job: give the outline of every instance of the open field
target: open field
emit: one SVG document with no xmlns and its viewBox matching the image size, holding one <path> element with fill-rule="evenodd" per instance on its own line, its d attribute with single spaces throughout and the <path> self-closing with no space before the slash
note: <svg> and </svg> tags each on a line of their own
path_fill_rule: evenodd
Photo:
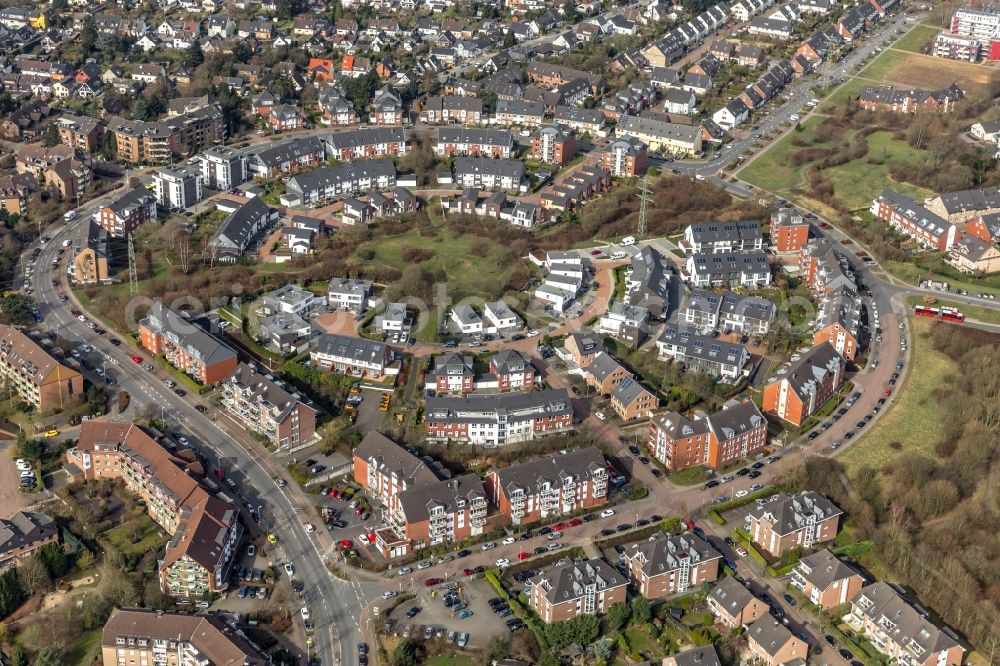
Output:
<svg viewBox="0 0 1000 666">
<path fill-rule="evenodd" d="M 921 25 L 916 25 L 906 34 L 893 44 L 892 48 L 911 52 L 920 53 L 925 46 L 940 32 L 940 29 L 933 26 Z"/>
<path fill-rule="evenodd" d="M 984 323 L 1000 325 L 1000 310 L 977 306 L 948 300 L 939 297 L 931 307 L 952 307 L 957 309 L 969 319 L 975 320 Z M 922 305 L 926 304 L 922 296 L 909 296 L 907 302 L 911 305 Z"/>
<path fill-rule="evenodd" d="M 857 78 L 852 78 L 842 85 L 827 98 L 817 109 L 823 113 L 828 113 L 845 102 L 859 96 L 863 89 L 867 86 L 876 84 L 875 82 Z"/>
<path fill-rule="evenodd" d="M 858 74 L 860 78 L 867 79 L 879 84 L 893 84 L 928 89 L 941 88 L 955 82 L 970 95 L 981 94 L 987 90 L 990 83 L 997 80 L 998 74 L 996 68 L 944 59 L 891 48 L 883 53 Z"/>
<path fill-rule="evenodd" d="M 868 432 L 861 434 L 858 438 L 839 459 L 852 476 L 863 467 L 879 469 L 904 453 L 918 453 L 933 459 L 937 457 L 935 451 L 941 421 L 946 418 L 935 395 L 935 390 L 954 381 L 958 371 L 955 363 L 945 355 L 933 349 L 925 337 L 934 323 L 918 317 L 912 321 L 913 339 L 910 365 L 903 383 L 896 386 L 897 395 L 888 410 Z M 901 444 L 900 448 L 892 447 L 893 443 Z"/>
<path fill-rule="evenodd" d="M 949 282 L 951 289 L 965 289 L 972 293 L 983 292 L 991 293 L 1000 299 L 1000 274 L 995 274 L 978 279 L 960 273 L 945 262 L 940 254 L 927 254 L 911 262 L 887 262 L 884 267 L 894 276 L 916 286 L 921 281 L 926 279 Z"/>
<path fill-rule="evenodd" d="M 739 172 L 740 178 L 757 186 L 775 192 L 785 192 L 796 186 L 802 182 L 801 168 L 788 165 L 787 160 L 788 156 L 800 149 L 792 144 L 793 139 L 806 133 L 810 133 L 824 120 L 814 115 L 801 124 L 803 132 L 791 132 L 785 136 L 760 155 Z"/>
<path fill-rule="evenodd" d="M 890 82 L 887 78 L 889 74 L 905 61 L 912 57 L 910 54 L 890 48 L 885 51 L 858 73 L 858 77 L 878 83 L 885 81 Z"/>
</svg>

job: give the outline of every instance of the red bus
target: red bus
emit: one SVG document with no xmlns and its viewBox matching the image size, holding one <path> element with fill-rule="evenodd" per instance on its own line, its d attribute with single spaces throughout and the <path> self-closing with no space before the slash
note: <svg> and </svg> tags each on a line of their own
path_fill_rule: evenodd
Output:
<svg viewBox="0 0 1000 666">
<path fill-rule="evenodd" d="M 941 308 L 941 320 L 959 323 L 964 323 L 964 315 L 958 310 L 954 308 Z"/>
<path fill-rule="evenodd" d="M 939 316 L 940 312 L 938 309 L 920 305 L 916 305 L 914 308 L 914 313 L 919 316 L 923 316 L 928 317 L 935 318 Z"/>
</svg>

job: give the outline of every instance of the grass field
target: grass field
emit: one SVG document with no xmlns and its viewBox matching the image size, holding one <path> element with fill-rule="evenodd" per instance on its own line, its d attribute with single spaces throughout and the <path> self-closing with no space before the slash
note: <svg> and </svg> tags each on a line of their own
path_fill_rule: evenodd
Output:
<svg viewBox="0 0 1000 666">
<path fill-rule="evenodd" d="M 874 85 L 875 82 L 856 78 L 848 81 L 842 85 L 827 98 L 819 107 L 819 111 L 827 113 L 847 101 L 858 97 L 864 88 L 869 85 Z"/>
<path fill-rule="evenodd" d="M 149 516 L 144 514 L 139 518 L 109 530 L 104 536 L 125 555 L 142 555 L 148 551 L 156 549 L 167 541 L 166 537 L 160 536 L 161 529 Z M 141 535 L 139 539 L 132 539 L 131 524 L 139 521 L 141 528 Z"/>
<path fill-rule="evenodd" d="M 922 25 L 916 25 L 911 30 L 892 45 L 892 48 L 912 52 L 920 53 L 925 46 L 940 32 L 940 29 L 932 26 Z"/>
<path fill-rule="evenodd" d="M 888 262 L 884 265 L 892 275 L 916 286 L 920 281 L 928 279 L 947 282 L 952 289 L 964 289 L 973 293 L 982 291 L 991 293 L 1000 299 L 1000 275 L 993 275 L 985 277 L 981 280 L 963 279 L 959 277 L 956 271 L 936 259 L 930 264 L 937 267 L 930 269 L 910 263 Z"/>
<path fill-rule="evenodd" d="M 956 81 L 969 95 L 985 92 L 990 82 L 998 77 L 996 69 L 985 65 L 979 65 L 944 59 L 891 48 L 883 53 L 857 75 L 861 78 L 870 80 L 879 84 L 891 84 L 928 89 L 942 88 Z"/>
<path fill-rule="evenodd" d="M 913 344 L 910 364 L 904 382 L 896 387 L 897 395 L 888 410 L 867 433 L 863 433 L 839 459 L 852 475 L 863 467 L 878 469 L 905 453 L 918 453 L 932 458 L 936 457 L 934 450 L 940 430 L 939 423 L 948 416 L 942 410 L 934 394 L 935 390 L 954 381 L 958 371 L 956 364 L 943 354 L 931 348 L 926 336 L 933 323 L 928 320 L 916 318 L 912 321 L 913 333 Z M 902 446 L 898 449 L 889 445 L 899 442 Z"/>
<path fill-rule="evenodd" d="M 1000 325 L 1000 310 L 999 310 L 962 303 L 938 298 L 932 307 L 952 307 L 957 309 L 969 319 L 985 323 Z M 924 305 L 925 302 L 922 296 L 909 296 L 907 302 L 911 305 Z"/>
<path fill-rule="evenodd" d="M 440 656 L 429 656 L 426 662 L 427 666 L 474 666 L 476 662 L 467 658 L 456 656 Z"/>
<path fill-rule="evenodd" d="M 791 132 L 781 139 L 739 172 L 740 178 L 762 188 L 775 192 L 785 192 L 801 183 L 802 177 L 800 168 L 787 165 L 786 160 L 788 155 L 798 150 L 796 146 L 792 145 L 792 140 L 797 136 L 812 132 L 823 119 L 814 115 L 802 123 L 803 133 Z"/>
<path fill-rule="evenodd" d="M 858 77 L 880 83 L 887 79 L 888 75 L 902 63 L 912 57 L 905 52 L 899 51 L 892 49 L 888 49 L 876 58 L 866 67 L 858 73 Z"/>
</svg>

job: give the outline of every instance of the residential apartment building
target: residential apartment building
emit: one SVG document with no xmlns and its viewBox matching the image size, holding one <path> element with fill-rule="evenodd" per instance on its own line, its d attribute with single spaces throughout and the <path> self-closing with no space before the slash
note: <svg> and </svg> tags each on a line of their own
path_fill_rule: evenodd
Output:
<svg viewBox="0 0 1000 666">
<path fill-rule="evenodd" d="M 461 397 L 428 397 L 424 418 L 424 432 L 427 439 L 433 441 L 455 441 L 494 447 L 516 442 L 529 441 L 545 435 L 568 431 L 573 427 L 573 408 L 566 391 L 552 389 L 527 393 L 508 393 L 497 395 L 472 395 Z"/>
<path fill-rule="evenodd" d="M 728 576 L 719 581 L 707 598 L 707 604 L 710 611 L 719 623 L 731 629 L 737 629 L 751 624 L 770 613 L 768 605 L 758 598 L 738 579 L 733 576 Z"/>
<path fill-rule="evenodd" d="M 248 251 L 256 250 L 266 234 L 276 225 L 280 216 L 278 210 L 267 205 L 261 197 L 254 197 L 236 208 L 225 218 L 209 241 L 208 247 L 211 258 L 223 262 L 235 262 Z"/>
<path fill-rule="evenodd" d="M 389 514 L 389 526 L 400 540 L 407 542 L 411 550 L 442 544 L 456 543 L 486 533 L 488 504 L 482 481 L 474 472 L 429 483 L 414 486 L 399 493 L 394 513 Z"/>
<path fill-rule="evenodd" d="M 885 188 L 879 197 L 873 200 L 870 210 L 871 214 L 910 237 L 925 247 L 934 250 L 947 251 L 958 238 L 958 231 L 955 225 L 924 207 L 917 204 L 910 198 L 900 194 L 889 188 Z"/>
<path fill-rule="evenodd" d="M 949 86 L 938 90 L 900 89 L 890 86 L 870 86 L 863 89 L 857 99 L 858 105 L 866 111 L 877 111 L 891 113 L 904 113 L 929 112 L 944 113 L 951 112 L 965 98 L 965 94 L 955 82 Z"/>
<path fill-rule="evenodd" d="M 684 274 L 687 281 L 692 287 L 707 288 L 746 287 L 751 288 L 767 286 L 772 282 L 771 268 L 767 256 L 763 251 L 749 253 L 735 252 L 719 254 L 696 254 L 689 256 L 684 265 Z"/>
<path fill-rule="evenodd" d="M 625 290 L 623 298 L 628 304 L 645 307 L 653 318 L 662 319 L 670 307 L 670 301 L 676 291 L 676 276 L 674 268 L 664 255 L 652 247 L 646 246 L 633 255 L 625 275 Z"/>
<path fill-rule="evenodd" d="M 576 363 L 579 368 L 587 368 L 592 364 L 597 355 L 603 353 L 603 346 L 599 337 L 589 330 L 585 329 L 571 333 L 565 340 L 564 348 L 571 359 Z"/>
<path fill-rule="evenodd" d="M 42 414 L 48 414 L 55 410 L 62 410 L 81 402 L 84 392 L 83 376 L 79 372 L 58 362 L 29 337 L 12 326 L 0 324 L 0 377 L 8 390 Z"/>
<path fill-rule="evenodd" d="M 540 126 L 544 119 L 545 106 L 543 102 L 532 102 L 521 100 L 497 100 L 496 111 L 491 120 L 491 124 L 505 126 L 515 125 L 526 126 Z"/>
<path fill-rule="evenodd" d="M 939 628 L 927 618 L 925 611 L 907 599 L 898 589 L 886 582 L 876 582 L 861 589 L 851 601 L 851 612 L 844 616 L 844 621 L 853 629 L 868 639 L 875 648 L 894 663 L 916 666 L 961 666 L 966 650 L 959 642 L 955 634 L 947 627 Z"/>
<path fill-rule="evenodd" d="M 931 47 L 931 54 L 938 57 L 972 63 L 978 62 L 983 50 L 983 43 L 975 37 L 951 34 L 947 32 L 941 32 L 935 38 Z"/>
<path fill-rule="evenodd" d="M 781 208 L 772 214 L 770 231 L 771 243 L 777 253 L 799 253 L 808 241 L 810 224 L 802 215 L 790 208 Z"/>
<path fill-rule="evenodd" d="M 114 134 L 118 160 L 134 164 L 169 164 L 180 156 L 189 147 L 201 148 L 224 142 L 227 135 L 226 121 L 220 107 L 211 104 L 198 109 L 180 114 L 163 121 L 148 122 L 127 120 L 119 117 L 109 118 L 106 129 Z"/>
<path fill-rule="evenodd" d="M 760 337 L 766 335 L 775 319 L 777 309 L 774 303 L 761 297 L 745 295 L 727 291 L 719 292 L 697 289 L 693 289 L 678 313 L 678 321 L 689 326 L 704 334 L 716 330 L 729 332 L 735 331 Z"/>
<path fill-rule="evenodd" d="M 744 525 L 753 542 L 776 558 L 792 548 L 810 549 L 818 544 L 833 540 L 837 534 L 843 512 L 828 499 L 812 491 L 804 491 L 796 495 L 777 494 L 764 504 L 753 507 L 746 516 Z"/>
<path fill-rule="evenodd" d="M 682 365 L 686 369 L 704 373 L 723 381 L 736 382 L 748 372 L 748 365 L 751 359 L 749 352 L 742 344 L 726 342 L 716 337 L 696 334 L 685 328 L 678 328 L 673 322 L 668 322 L 657 341 L 658 357 L 662 360 L 669 358 Z"/>
<path fill-rule="evenodd" d="M 661 666 L 722 666 L 714 647 L 710 646 L 696 647 L 664 658 Z"/>
<path fill-rule="evenodd" d="M 213 494 L 199 480 L 202 468 L 193 452 L 186 450 L 173 452 L 163 447 L 137 425 L 126 423 L 89 421 L 81 425 L 77 446 L 66 453 L 67 461 L 77 468 L 83 480 L 119 479 L 144 502 L 148 513 L 171 537 L 159 566 L 160 587 L 165 594 L 186 599 L 201 598 L 204 593 L 218 593 L 226 589 L 243 529 L 238 520 L 239 509 L 227 500 Z"/>
<path fill-rule="evenodd" d="M 480 157 L 459 157 L 454 160 L 454 182 L 458 187 L 491 190 L 515 190 L 520 188 L 525 179 L 525 165 L 521 160 L 501 159 L 492 159 Z"/>
<path fill-rule="evenodd" d="M 316 436 L 316 410 L 304 402 L 303 398 L 272 378 L 241 362 L 234 374 L 221 385 L 221 403 L 228 415 L 248 430 L 264 437 L 277 448 L 294 447 L 311 442 Z"/>
<path fill-rule="evenodd" d="M 748 626 L 746 633 L 749 654 L 765 666 L 779 666 L 790 663 L 794 660 L 805 661 L 808 655 L 809 644 L 793 635 L 789 629 L 769 614 Z"/>
<path fill-rule="evenodd" d="M 988 274 L 1000 271 L 1000 248 L 977 237 L 971 236 L 964 236 L 952 246 L 947 259 L 950 264 L 960 271 L 967 274 Z"/>
<path fill-rule="evenodd" d="M 690 532 L 679 535 L 671 535 L 659 532 L 649 539 L 626 547 L 622 555 L 628 575 L 639 594 L 650 600 L 668 597 L 716 580 L 719 572 L 722 555 L 707 542 Z"/>
<path fill-rule="evenodd" d="M 327 303 L 331 309 L 340 309 L 353 311 L 361 313 L 369 307 L 373 287 L 373 283 L 369 280 L 335 277 L 330 280 L 327 291 Z"/>
<path fill-rule="evenodd" d="M 322 334 L 317 338 L 315 346 L 310 352 L 310 358 L 315 367 L 337 373 L 362 378 L 366 377 L 380 378 L 386 375 L 393 358 L 389 347 L 384 343 L 365 339 L 333 334 Z"/>
<path fill-rule="evenodd" d="M 658 399 L 655 394 L 648 390 L 639 382 L 631 377 L 627 377 L 612 390 L 610 405 L 617 416 L 623 421 L 628 421 L 649 417 L 658 406 Z"/>
<path fill-rule="evenodd" d="M 763 411 L 799 426 L 823 406 L 845 382 L 847 361 L 829 342 L 823 342 L 816 345 L 764 387 L 762 407 Z"/>
<path fill-rule="evenodd" d="M 111 236 L 118 238 L 125 238 L 140 225 L 157 218 L 157 197 L 144 187 L 139 186 L 99 209 L 97 219 L 101 227 L 105 229 Z"/>
<path fill-rule="evenodd" d="M 203 196 L 202 189 L 203 177 L 201 172 L 193 168 L 177 165 L 167 165 L 156 170 L 153 175 L 154 191 L 158 205 L 168 210 L 184 210 L 201 201 Z"/>
<path fill-rule="evenodd" d="M 647 335 L 649 327 L 649 310 L 644 307 L 631 305 L 621 301 L 615 301 L 599 321 L 598 331 L 602 334 L 610 335 L 620 342 L 625 342 L 633 348 L 638 348 Z"/>
<path fill-rule="evenodd" d="M 529 605 L 544 622 L 565 621 L 583 615 L 595 615 L 604 613 L 613 604 L 627 601 L 628 579 L 600 558 L 560 566 L 556 565 L 545 569 L 538 575 L 530 579 Z"/>
<path fill-rule="evenodd" d="M 59 542 L 59 528 L 51 517 L 42 513 L 19 511 L 8 519 L 0 517 L 0 572 L 19 564 L 32 556 L 45 545 Z"/>
<path fill-rule="evenodd" d="M 420 113 L 421 121 L 429 124 L 454 123 L 468 125 L 480 124 L 484 121 L 482 100 L 476 97 L 452 96 L 438 96 L 427 99 Z"/>
<path fill-rule="evenodd" d="M 587 385 L 594 389 L 599 395 L 610 394 L 624 379 L 632 377 L 631 373 L 618 363 L 610 354 L 601 351 L 596 353 L 588 366 L 583 369 L 583 377 Z"/>
<path fill-rule="evenodd" d="M 954 224 L 970 221 L 978 217 L 1000 213 L 1000 188 L 994 187 L 984 188 L 943 193 L 926 201 L 927 209 Z"/>
<path fill-rule="evenodd" d="M 434 484 L 447 474 L 437 463 L 413 454 L 378 431 L 373 430 L 368 432 L 353 451 L 353 472 L 355 482 L 363 488 L 371 499 L 377 500 L 384 507 L 386 520 L 398 512 L 398 497 L 402 492 L 418 487 Z"/>
<path fill-rule="evenodd" d="M 409 145 L 406 140 L 404 130 L 400 127 L 378 127 L 373 128 L 334 132 L 325 137 L 326 151 L 329 156 L 336 160 L 346 161 L 358 159 L 369 159 L 379 157 L 392 157 L 405 155 L 408 151 Z"/>
<path fill-rule="evenodd" d="M 564 130 L 558 127 L 549 125 L 540 127 L 532 138 L 531 158 L 541 162 L 565 166 L 574 158 L 576 147 L 576 138 L 571 130 Z"/>
<path fill-rule="evenodd" d="M 764 242 L 759 223 L 755 221 L 740 221 L 689 225 L 685 230 L 683 238 L 680 242 L 682 249 L 691 254 L 747 253 L 760 251 L 764 249 Z"/>
<path fill-rule="evenodd" d="M 446 352 L 445 354 L 433 357 L 431 368 L 425 380 L 425 389 L 432 390 L 438 395 L 470 393 L 475 390 L 476 378 L 473 357 L 453 352 Z"/>
<path fill-rule="evenodd" d="M 858 294 L 844 287 L 840 287 L 822 296 L 818 304 L 813 341 L 814 346 L 827 341 L 842 356 L 849 361 L 854 361 L 859 352 L 862 313 L 865 309 L 864 303 Z"/>
<path fill-rule="evenodd" d="M 161 664 L 171 666 L 221 666 L 225 665 L 254 666 L 269 666 L 273 661 L 245 637 L 244 633 L 235 631 L 217 615 L 193 615 L 188 613 L 114 608 L 104 626 L 100 644 L 103 663 L 132 666 L 142 664 Z"/>
<path fill-rule="evenodd" d="M 203 185 L 208 188 L 223 191 L 228 191 L 241 185 L 249 179 L 246 155 L 226 146 L 214 146 L 199 154 Z"/>
<path fill-rule="evenodd" d="M 846 258 L 836 252 L 828 241 L 819 239 L 808 242 L 802 249 L 799 258 L 799 275 L 803 282 L 814 292 L 818 294 L 824 294 L 840 288 L 846 288 L 852 291 L 857 291 L 857 281 Z"/>
<path fill-rule="evenodd" d="M 490 468 L 484 480 L 489 499 L 513 525 L 529 524 L 600 506 L 607 502 L 609 473 L 603 454 L 597 448 L 584 448 L 565 453 L 542 456 L 501 468 Z"/>
<path fill-rule="evenodd" d="M 480 128 L 458 127 L 441 127 L 436 129 L 436 139 L 433 149 L 434 155 L 445 156 L 464 155 L 475 157 L 510 158 L 514 147 L 514 141 L 510 132 L 506 130 L 497 130 Z"/>
<path fill-rule="evenodd" d="M 81 225 L 82 234 L 73 248 L 74 253 L 72 261 L 72 280 L 79 285 L 102 284 L 107 283 L 110 277 L 109 271 L 108 232 L 92 219 Z"/>
<path fill-rule="evenodd" d="M 727 466 L 741 459 L 749 459 L 764 451 L 768 442 L 766 418 L 752 401 L 742 402 L 728 401 L 720 411 L 710 415 L 697 415 L 691 419 L 673 411 L 666 412 L 651 419 L 647 430 L 647 445 L 651 454 L 672 472 L 698 465 L 705 465 L 716 469 Z"/>
<path fill-rule="evenodd" d="M 179 313 L 164 306 L 161 301 L 155 301 L 146 317 L 139 322 L 140 341 L 143 347 L 152 353 L 162 355 L 171 364 L 204 385 L 216 384 L 230 377 L 237 369 L 238 360 L 236 352 Z"/>
<path fill-rule="evenodd" d="M 396 171 L 394 162 L 387 157 L 378 159 L 364 160 L 328 167 L 321 167 L 295 175 L 286 182 L 286 192 L 280 199 L 283 205 L 294 206 L 320 202 L 335 198 L 350 196 L 375 190 L 390 190 L 396 186 Z"/>
<path fill-rule="evenodd" d="M 599 165 L 606 169 L 615 177 L 640 177 L 645 175 L 647 164 L 647 154 L 646 145 L 633 137 L 625 137 L 612 141 L 600 154 L 600 161 Z"/>
<path fill-rule="evenodd" d="M 702 150 L 702 135 L 700 129 L 697 125 L 687 125 L 677 124 L 640 116 L 625 116 L 620 120 L 616 130 L 616 136 L 620 138 L 627 137 L 632 137 L 644 143 L 652 150 L 677 155 L 694 155 Z"/>
<path fill-rule="evenodd" d="M 55 121 L 61 144 L 66 145 L 86 153 L 92 153 L 100 147 L 105 128 L 98 120 L 84 116 L 75 116 L 63 115 Z"/>
<path fill-rule="evenodd" d="M 791 585 L 799 589 L 810 602 L 822 609 L 827 610 L 852 601 L 864 585 L 864 577 L 825 548 L 801 559 L 791 575 Z"/>
</svg>

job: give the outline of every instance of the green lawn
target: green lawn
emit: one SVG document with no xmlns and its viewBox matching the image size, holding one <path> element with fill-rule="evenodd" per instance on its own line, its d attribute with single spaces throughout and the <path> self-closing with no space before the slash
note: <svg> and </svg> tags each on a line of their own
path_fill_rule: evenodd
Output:
<svg viewBox="0 0 1000 666">
<path fill-rule="evenodd" d="M 166 542 L 168 538 L 160 536 L 161 529 L 147 514 L 109 530 L 104 536 L 125 555 L 140 555 L 157 548 Z M 134 539 L 131 531 L 131 525 L 138 521 L 141 525 L 141 535 L 139 539 Z"/>
<path fill-rule="evenodd" d="M 827 113 L 847 101 L 858 97 L 863 89 L 867 86 L 876 84 L 876 82 L 857 78 L 848 81 L 842 85 L 829 96 L 820 106 L 818 110 L 823 113 Z"/>
<path fill-rule="evenodd" d="M 791 144 L 795 137 L 810 134 L 817 125 L 823 121 L 822 117 L 813 116 L 802 123 L 803 131 L 789 133 L 742 169 L 739 173 L 740 178 L 757 186 L 773 192 L 784 192 L 799 184 L 802 179 L 800 167 L 794 167 L 787 164 L 788 155 L 801 149 Z"/>
<path fill-rule="evenodd" d="M 892 48 L 912 52 L 921 52 L 921 49 L 929 43 L 941 30 L 932 26 L 922 25 L 916 25 L 906 34 L 893 44 Z"/>
<path fill-rule="evenodd" d="M 967 318 L 981 322 L 1000 325 L 1000 310 L 977 306 L 938 298 L 932 307 L 952 307 L 960 310 Z M 907 300 L 910 305 L 921 305 L 925 304 L 923 296 L 909 296 Z"/>
<path fill-rule="evenodd" d="M 897 395 L 888 409 L 870 430 L 862 433 L 839 459 L 852 474 L 864 467 L 879 469 L 904 453 L 918 453 L 935 459 L 934 449 L 940 431 L 939 423 L 949 416 L 942 412 L 934 393 L 937 388 L 948 385 L 955 380 L 959 370 L 953 361 L 931 347 L 925 336 L 933 323 L 925 319 L 914 318 L 911 324 L 913 328 L 911 361 L 903 383 L 896 386 Z M 890 444 L 899 442 L 902 448 L 893 448 Z M 882 362 L 892 362 L 890 357 Z"/>
<path fill-rule="evenodd" d="M 947 282 L 952 289 L 965 289 L 972 293 L 981 292 L 990 292 L 1000 299 L 1000 275 L 985 276 L 981 281 L 962 276 L 941 260 L 932 257 L 928 259 L 921 259 L 922 264 L 889 262 L 882 264 L 892 275 L 911 284 L 916 285 L 921 281 L 928 279 Z"/>
<path fill-rule="evenodd" d="M 476 662 L 468 658 L 455 656 L 429 656 L 426 661 L 427 666 L 475 666 Z"/>
<path fill-rule="evenodd" d="M 70 648 L 65 658 L 65 664 L 92 664 L 98 655 L 100 650 L 99 646 L 103 629 L 98 628 L 84 633 Z"/>
<path fill-rule="evenodd" d="M 885 51 L 874 60 L 858 74 L 859 77 L 869 79 L 881 83 L 885 80 L 889 73 L 905 60 L 910 57 L 906 52 L 890 49 Z"/>
<path fill-rule="evenodd" d="M 893 139 L 891 133 L 881 131 L 872 133 L 867 137 L 868 153 L 866 157 L 824 171 L 838 196 L 851 210 L 864 209 L 869 207 L 873 198 L 878 195 L 886 184 L 890 184 L 898 191 L 920 201 L 934 194 L 928 190 L 894 181 L 889 174 L 888 163 L 903 160 L 910 162 L 919 162 L 923 152 L 912 148 L 906 142 Z M 879 164 L 870 163 L 871 158 L 883 162 Z"/>
</svg>

